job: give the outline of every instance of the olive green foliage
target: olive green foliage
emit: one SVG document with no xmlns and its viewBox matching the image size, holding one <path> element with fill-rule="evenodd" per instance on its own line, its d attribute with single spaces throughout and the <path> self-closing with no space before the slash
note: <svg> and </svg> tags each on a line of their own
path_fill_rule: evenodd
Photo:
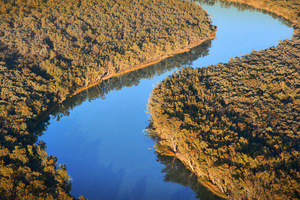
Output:
<svg viewBox="0 0 300 200">
<path fill-rule="evenodd" d="M 69 178 L 65 166 L 57 166 L 56 158 L 51 156 L 47 156 L 46 151 L 34 144 L 26 147 L 19 146 L 15 146 L 11 152 L 9 148 L 1 148 L 0 151 L 1 158 L 0 173 L 0 199 L 41 199 L 73 199 L 68 193 L 70 189 Z M 15 140 L 15 138 L 6 137 L 5 140 Z"/>
<path fill-rule="evenodd" d="M 37 118 L 40 113 L 46 110 L 46 105 L 54 99 L 50 95 L 51 93 L 47 92 L 44 79 L 25 68 L 10 69 L 1 62 L 0 67 L 1 98 L 0 103 L 0 188 L 0 199 L 73 199 L 67 194 L 70 189 L 69 178 L 65 166 L 57 166 L 56 158 L 47 155 L 42 143 L 39 147 L 35 144 L 37 135 L 30 134 L 30 128 L 33 124 L 33 120 Z"/>
<path fill-rule="evenodd" d="M 211 25 L 208 16 L 199 6 L 189 2 L 177 0 L 134 0 L 130 1 L 118 0 L 69 0 L 65 1 L 55 0 L 0 0 L 0 165 L 0 199 L 33 199 L 37 198 L 62 199 L 73 198 L 68 195 L 70 187 L 66 166 L 58 167 L 55 158 L 46 155 L 44 143 L 37 144 L 37 139 L 44 127 L 36 128 L 40 118 L 45 115 L 52 106 L 65 100 L 71 93 L 80 88 L 110 76 L 119 71 L 139 65 L 162 57 L 187 46 L 197 41 L 207 38 L 215 28 Z"/>
<path fill-rule="evenodd" d="M 158 138 L 159 144 L 169 147 L 193 171 L 199 176 L 212 182 L 231 199 L 267 199 L 271 197 L 282 199 L 300 198 L 300 183 L 300 154 L 299 150 L 300 122 L 300 63 L 300 42 L 299 38 L 294 38 L 290 41 L 283 41 L 276 47 L 272 47 L 266 50 L 252 53 L 244 57 L 232 59 L 229 63 L 198 69 L 186 68 L 166 79 L 153 90 L 148 107 L 151 117 L 153 129 L 151 133 Z"/>
</svg>

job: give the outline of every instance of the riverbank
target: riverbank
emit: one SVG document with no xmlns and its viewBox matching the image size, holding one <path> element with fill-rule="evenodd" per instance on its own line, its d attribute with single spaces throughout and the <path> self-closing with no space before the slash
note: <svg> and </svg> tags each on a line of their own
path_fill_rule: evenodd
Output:
<svg viewBox="0 0 300 200">
<path fill-rule="evenodd" d="M 203 178 L 201 178 L 201 173 L 199 173 L 199 168 L 197 169 L 193 169 L 187 164 L 188 162 L 184 155 L 180 153 L 176 153 L 169 149 L 161 145 L 157 144 L 155 147 L 157 152 L 162 155 L 172 157 L 176 157 L 184 166 L 198 177 L 198 181 L 204 186 L 208 189 L 214 194 L 223 199 L 228 199 L 226 195 L 215 186 L 215 185 Z"/>
</svg>

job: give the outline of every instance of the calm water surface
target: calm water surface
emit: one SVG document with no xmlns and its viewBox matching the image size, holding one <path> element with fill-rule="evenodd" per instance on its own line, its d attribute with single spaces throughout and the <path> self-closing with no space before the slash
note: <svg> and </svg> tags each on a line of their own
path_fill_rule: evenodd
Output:
<svg viewBox="0 0 300 200">
<path fill-rule="evenodd" d="M 186 66 L 201 67 L 222 62 L 227 62 L 230 58 L 250 53 L 252 49 L 258 50 L 277 45 L 278 41 L 291 37 L 293 33 L 291 28 L 274 19 L 270 16 L 257 12 L 244 11 L 240 12 L 235 8 L 222 8 L 218 3 L 213 6 L 204 5 L 202 6 L 211 16 L 213 23 L 218 26 L 217 39 L 207 43 L 203 47 L 199 47 L 189 53 L 172 58 L 148 69 L 135 72 L 131 75 L 127 75 L 116 79 L 83 93 L 67 102 L 60 109 L 65 109 L 63 114 L 56 113 L 52 115 L 48 129 L 40 139 L 47 143 L 47 151 L 49 155 L 55 155 L 58 159 L 58 163 L 66 164 L 72 180 L 72 189 L 71 194 L 78 198 L 81 194 L 90 199 L 165 199 L 192 199 L 201 198 L 205 199 L 207 191 L 201 191 L 197 194 L 189 187 L 172 182 L 180 182 L 180 178 L 175 174 L 164 172 L 168 170 L 159 156 L 156 155 L 153 147 L 155 143 L 143 133 L 147 126 L 149 117 L 145 112 L 148 99 L 155 84 L 169 75 L 177 68 Z M 156 68 L 162 69 L 157 73 Z"/>
</svg>

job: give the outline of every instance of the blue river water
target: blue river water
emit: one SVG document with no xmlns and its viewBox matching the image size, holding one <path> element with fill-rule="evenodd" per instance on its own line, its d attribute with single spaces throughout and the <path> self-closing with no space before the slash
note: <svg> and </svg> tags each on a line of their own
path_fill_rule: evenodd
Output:
<svg viewBox="0 0 300 200">
<path fill-rule="evenodd" d="M 164 181 L 166 173 L 162 171 L 165 167 L 158 159 L 155 153 L 154 141 L 145 135 L 145 130 L 149 124 L 149 116 L 146 112 L 148 99 L 154 86 L 179 67 L 184 67 L 188 65 L 194 67 L 202 67 L 223 62 L 227 62 L 232 58 L 250 53 L 252 49 L 259 50 L 278 45 L 278 40 L 290 39 L 294 30 L 280 21 L 260 12 L 254 11 L 240 11 L 235 7 L 224 8 L 218 3 L 212 6 L 202 5 L 211 17 L 213 24 L 218 26 L 217 37 L 205 48 L 208 53 L 202 54 L 197 58 L 190 59 L 188 63 L 177 65 L 172 69 L 166 69 L 164 73 L 155 74 L 149 78 L 141 78 L 129 87 L 120 86 L 110 90 L 99 98 L 87 99 L 81 102 L 79 106 L 75 106 L 68 110 L 68 114 L 59 118 L 52 114 L 47 130 L 39 139 L 47 143 L 47 153 L 57 157 L 60 164 L 66 164 L 71 178 L 72 187 L 71 194 L 78 198 L 81 194 L 90 199 L 140 199 L 172 200 L 179 199 L 197 199 L 195 192 L 189 187 L 176 183 Z M 178 59 L 184 59 L 183 55 L 177 55 Z"/>
</svg>

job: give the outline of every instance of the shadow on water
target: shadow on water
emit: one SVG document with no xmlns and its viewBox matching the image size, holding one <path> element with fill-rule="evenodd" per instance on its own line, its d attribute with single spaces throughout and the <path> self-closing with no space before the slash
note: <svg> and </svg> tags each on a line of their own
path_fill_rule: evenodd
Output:
<svg viewBox="0 0 300 200">
<path fill-rule="evenodd" d="M 113 164 L 112 163 L 106 166 L 101 166 L 100 168 L 94 169 L 87 169 L 89 170 L 93 170 L 95 177 L 101 177 L 101 178 L 106 181 L 100 181 L 96 179 L 90 179 L 88 184 L 81 186 L 89 189 L 92 192 L 88 195 L 94 196 L 96 195 L 92 193 L 97 193 L 97 195 L 100 195 L 102 199 L 119 199 L 118 195 L 118 191 L 120 191 L 122 186 L 122 181 L 124 178 L 124 169 L 121 169 L 115 172 L 112 168 Z M 106 185 L 111 185 L 114 187 L 106 187 Z M 82 166 L 83 170 L 86 166 Z M 111 176 L 107 177 L 107 175 L 108 174 Z M 87 165 L 87 163 L 84 164 Z"/>
<path fill-rule="evenodd" d="M 167 182 L 178 183 L 184 186 L 188 187 L 193 190 L 196 195 L 197 200 L 198 199 L 204 199 L 217 200 L 221 199 L 221 198 L 215 195 L 204 186 L 200 184 L 196 176 L 182 164 L 182 162 L 175 157 L 165 156 L 158 153 L 156 153 L 157 159 L 157 161 L 164 165 L 165 166 L 163 170 L 161 171 L 165 174 L 164 177 L 164 181 Z M 173 200 L 180 199 L 184 199 L 184 197 L 181 193 L 176 193 L 176 196 L 175 194 Z"/>
<path fill-rule="evenodd" d="M 135 200 L 139 200 L 144 198 L 147 185 L 146 186 L 147 180 L 146 182 L 147 178 L 148 177 L 143 177 L 139 179 L 134 186 L 132 190 L 128 192 L 123 196 L 121 200 L 125 200 L 130 199 Z"/>
<path fill-rule="evenodd" d="M 192 172 L 177 158 L 173 156 L 168 156 L 158 153 L 160 152 L 155 151 L 157 161 L 165 167 L 161 170 L 164 175 L 164 181 L 166 182 L 177 183 L 190 189 L 193 190 L 196 199 L 202 199 L 207 200 L 205 199 L 214 200 L 221 200 L 224 198 L 221 198 L 213 193 L 207 188 L 199 182 L 197 176 Z M 150 123 L 146 128 L 147 132 L 146 135 L 150 138 L 157 143 L 159 139 L 156 135 L 151 133 L 155 132 L 150 121 Z M 177 192 L 174 196 L 172 200 L 183 199 L 185 199 L 184 193 Z"/>
</svg>

